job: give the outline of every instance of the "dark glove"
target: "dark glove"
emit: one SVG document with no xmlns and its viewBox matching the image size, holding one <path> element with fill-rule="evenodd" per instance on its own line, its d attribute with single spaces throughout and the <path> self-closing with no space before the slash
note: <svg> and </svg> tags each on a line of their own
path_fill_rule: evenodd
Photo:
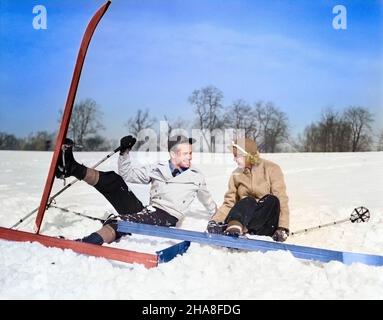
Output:
<svg viewBox="0 0 383 320">
<path fill-rule="evenodd" d="M 283 242 L 288 238 L 289 234 L 289 229 L 281 227 L 278 227 L 274 233 L 272 237 L 273 240 L 279 242 Z"/>
<path fill-rule="evenodd" d="M 127 150 L 131 150 L 134 145 L 136 142 L 136 138 L 132 137 L 134 136 L 128 135 L 130 136 L 126 136 L 122 138 L 121 137 L 120 144 L 120 155 L 122 155 Z"/>
<path fill-rule="evenodd" d="M 217 234 L 223 234 L 227 226 L 227 225 L 222 222 L 217 223 L 216 221 L 212 220 L 210 222 L 209 220 L 207 227 L 207 231 L 208 233 Z"/>
</svg>

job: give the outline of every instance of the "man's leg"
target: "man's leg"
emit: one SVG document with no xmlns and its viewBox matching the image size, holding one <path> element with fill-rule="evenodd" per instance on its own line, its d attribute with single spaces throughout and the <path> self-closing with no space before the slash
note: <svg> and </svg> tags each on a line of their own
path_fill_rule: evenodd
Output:
<svg viewBox="0 0 383 320">
<path fill-rule="evenodd" d="M 140 212 L 135 214 L 130 214 L 120 217 L 124 220 L 139 223 L 162 226 L 170 227 L 171 226 L 175 226 L 178 221 L 178 219 L 172 216 L 163 210 L 156 208 L 152 210 L 145 208 Z M 81 242 L 93 243 L 94 244 L 101 245 L 105 242 L 106 243 L 110 243 L 120 238 L 126 234 L 117 231 L 117 220 L 113 219 L 105 222 L 104 226 L 99 230 L 86 237 L 82 238 Z"/>
<path fill-rule="evenodd" d="M 121 176 L 112 171 L 108 172 L 103 172 L 89 168 L 79 163 L 74 159 L 73 152 L 73 141 L 66 138 L 64 152 L 64 157 L 60 156 L 60 161 L 56 173 L 56 177 L 62 178 L 64 177 L 73 176 L 80 180 L 83 180 L 97 189 L 109 201 L 119 214 L 137 213 L 143 209 L 143 206 L 141 202 L 128 187 Z"/>
<path fill-rule="evenodd" d="M 74 158 L 73 153 L 73 141 L 66 139 L 66 145 L 64 155 L 60 154 L 60 161 L 56 170 L 56 178 L 63 178 L 73 176 L 79 180 L 83 180 L 90 185 L 95 187 L 112 205 L 120 215 L 139 213 L 144 208 L 141 202 L 128 187 L 121 177 L 113 171 L 107 172 L 102 172 L 94 169 L 88 168 L 83 165 L 78 163 Z M 103 228 L 82 239 L 80 241 L 101 245 L 105 242 L 110 243 L 116 239 L 116 228 L 111 227 L 109 224 L 105 224 Z"/>
<path fill-rule="evenodd" d="M 84 178 L 84 182 L 85 181 L 92 185 L 110 202 L 117 212 L 121 215 L 131 214 L 139 212 L 144 209 L 142 203 L 128 187 L 120 175 L 112 171 L 108 172 L 102 172 L 87 168 L 89 173 L 89 170 L 96 171 L 96 177 L 98 174 L 98 179 L 91 180 L 92 184 L 87 181 L 87 177 Z M 91 176 L 95 174 L 90 174 Z"/>
</svg>

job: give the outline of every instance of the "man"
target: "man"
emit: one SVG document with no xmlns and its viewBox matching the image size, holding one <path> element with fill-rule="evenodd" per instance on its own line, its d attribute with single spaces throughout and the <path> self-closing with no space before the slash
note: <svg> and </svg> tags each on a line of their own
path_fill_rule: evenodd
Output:
<svg viewBox="0 0 383 320">
<path fill-rule="evenodd" d="M 128 136 L 121 139 L 120 148 L 120 155 L 118 161 L 118 174 L 112 171 L 108 172 L 103 172 L 88 168 L 76 162 L 73 156 L 71 141 L 67 138 L 64 154 L 65 163 L 61 162 L 56 170 L 56 177 L 61 178 L 73 175 L 79 180 L 83 180 L 97 189 L 113 206 L 122 219 L 133 222 L 164 226 L 176 226 L 177 222 L 181 220 L 195 197 L 204 205 L 210 215 L 214 214 L 216 210 L 216 205 L 207 189 L 205 179 L 201 172 L 191 167 L 193 139 L 180 136 L 170 138 L 168 142 L 168 149 L 170 157 L 169 161 L 138 167 L 132 166 L 129 153 L 136 141 L 134 137 Z M 117 231 L 117 221 L 109 218 L 101 229 L 80 240 L 79 241 L 101 245 L 105 242 L 110 243 L 124 235 Z M 127 185 L 128 182 L 135 183 L 151 184 L 149 206 L 144 207 Z"/>
<path fill-rule="evenodd" d="M 259 235 L 271 236 L 276 241 L 285 241 L 289 234 L 289 213 L 288 200 L 283 173 L 278 165 L 270 161 L 260 158 L 255 141 L 246 138 L 234 143 L 230 147 L 238 167 L 231 175 L 229 182 L 228 190 L 225 195 L 223 204 L 209 222 L 206 230 L 211 233 L 224 233 L 228 235 L 237 236 L 247 233 Z"/>
</svg>

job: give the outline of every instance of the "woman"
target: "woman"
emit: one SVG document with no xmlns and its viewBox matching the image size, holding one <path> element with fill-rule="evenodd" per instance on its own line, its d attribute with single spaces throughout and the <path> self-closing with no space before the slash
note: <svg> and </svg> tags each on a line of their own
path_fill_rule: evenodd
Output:
<svg viewBox="0 0 383 320">
<path fill-rule="evenodd" d="M 225 195 L 223 204 L 213 216 L 207 227 L 208 232 L 213 233 L 224 233 L 228 235 L 237 236 L 247 233 L 258 235 L 272 236 L 275 241 L 285 241 L 289 234 L 289 216 L 288 199 L 283 174 L 279 166 L 273 162 L 260 158 L 256 143 L 252 139 L 244 138 L 231 145 L 231 149 L 238 167 L 232 174 L 229 181 L 228 190 Z"/>
</svg>

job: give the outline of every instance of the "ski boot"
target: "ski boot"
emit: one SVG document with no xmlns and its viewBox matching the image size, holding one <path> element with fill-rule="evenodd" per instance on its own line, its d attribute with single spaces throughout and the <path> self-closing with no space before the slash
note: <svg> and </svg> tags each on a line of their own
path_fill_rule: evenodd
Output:
<svg viewBox="0 0 383 320">
<path fill-rule="evenodd" d="M 77 179 L 81 180 L 85 177 L 86 173 L 86 167 L 80 164 L 74 159 L 73 153 L 73 149 L 74 143 L 72 139 L 66 138 L 60 152 L 59 159 L 55 174 L 56 178 L 60 179 L 64 179 L 71 176 L 75 176 Z"/>
</svg>

